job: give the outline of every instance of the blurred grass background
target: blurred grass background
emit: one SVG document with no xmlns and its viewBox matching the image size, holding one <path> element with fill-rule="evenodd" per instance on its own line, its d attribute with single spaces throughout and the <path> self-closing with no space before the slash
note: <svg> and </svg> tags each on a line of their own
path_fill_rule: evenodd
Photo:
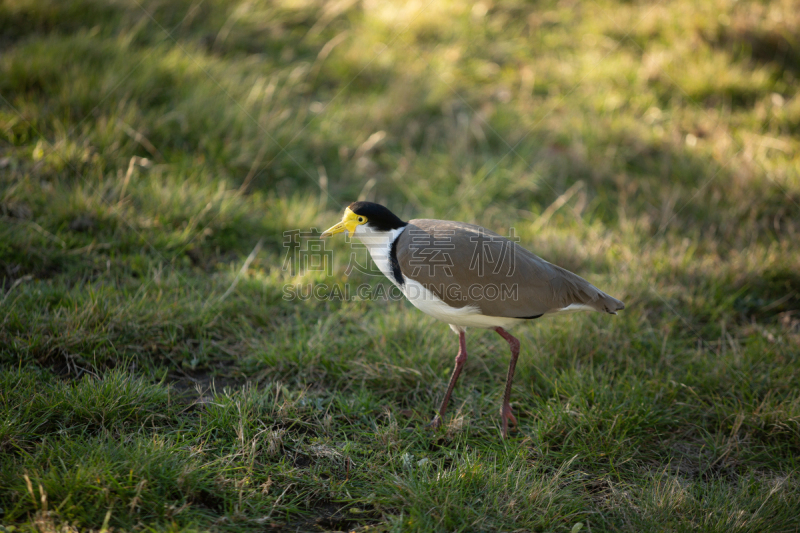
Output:
<svg viewBox="0 0 800 533">
<path fill-rule="evenodd" d="M 573 531 L 796 531 L 800 526 L 800 358 L 800 4 L 795 0 L 451 2 L 144 0 L 4 0 L 0 13 L 0 524 L 24 530 L 168 530 Z M 285 230 L 329 227 L 356 198 L 382 202 L 404 219 L 430 217 L 479 223 L 503 234 L 512 226 L 527 249 L 580 274 L 627 303 L 619 317 L 579 315 L 515 329 L 524 344 L 512 397 L 521 429 L 511 441 L 499 442 L 497 410 L 508 356 L 502 339 L 486 332 L 469 332 L 470 356 L 444 433 L 406 432 L 427 422 L 445 389 L 457 342 L 448 328 L 402 302 L 284 301 L 284 285 L 380 283 L 379 277 L 345 273 L 350 246 L 334 241 L 334 274 L 285 272 Z"/>
</svg>

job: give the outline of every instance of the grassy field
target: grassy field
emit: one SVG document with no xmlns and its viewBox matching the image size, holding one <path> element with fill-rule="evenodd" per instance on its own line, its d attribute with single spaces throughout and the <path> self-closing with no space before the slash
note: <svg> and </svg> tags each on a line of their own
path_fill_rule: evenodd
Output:
<svg viewBox="0 0 800 533">
<path fill-rule="evenodd" d="M 800 530 L 800 10 L 797 0 L 552 1 L 288 2 L 200 0 L 6 0 L 0 3 L 0 525 L 0 532 L 25 531 L 651 531 L 787 532 Z M 513 227 L 525 247 L 583 276 L 627 304 L 618 317 L 589 314 L 540 321 L 513 331 L 523 342 L 512 399 L 520 426 L 506 442 L 500 439 L 499 405 L 509 356 L 505 342 L 492 332 L 469 330 L 469 357 L 441 431 L 424 430 L 445 390 L 458 344 L 450 329 L 403 302 L 284 298 L 285 286 L 386 284 L 369 273 L 344 274 L 352 251 L 344 239 L 332 240 L 332 272 L 286 270 L 286 231 L 327 228 L 355 199 L 379 200 L 405 219 L 429 217 L 476 222 L 504 234 Z"/>
</svg>

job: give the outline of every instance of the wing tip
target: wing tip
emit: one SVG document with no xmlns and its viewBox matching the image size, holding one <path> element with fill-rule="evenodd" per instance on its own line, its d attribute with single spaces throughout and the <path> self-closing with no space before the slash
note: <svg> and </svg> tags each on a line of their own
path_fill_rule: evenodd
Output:
<svg viewBox="0 0 800 533">
<path fill-rule="evenodd" d="M 608 314 L 617 315 L 617 311 L 625 309 L 625 304 L 621 301 L 617 300 L 612 297 L 608 297 L 612 300 L 610 307 L 608 304 L 605 308 L 605 310 Z"/>
</svg>

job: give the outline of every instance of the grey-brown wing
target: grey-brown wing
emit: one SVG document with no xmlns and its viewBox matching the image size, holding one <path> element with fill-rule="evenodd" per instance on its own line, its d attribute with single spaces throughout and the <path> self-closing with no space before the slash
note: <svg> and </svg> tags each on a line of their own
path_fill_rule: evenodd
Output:
<svg viewBox="0 0 800 533">
<path fill-rule="evenodd" d="M 479 226 L 456 222 L 426 219 L 411 221 L 397 241 L 396 253 L 399 266 L 405 276 L 420 283 L 450 306 L 459 308 L 469 305 L 477 306 L 483 314 L 490 316 L 533 318 L 575 304 L 588 305 L 598 310 L 612 313 L 623 307 L 622 303 L 604 293 L 577 275 L 541 259 L 515 242 Z"/>
</svg>

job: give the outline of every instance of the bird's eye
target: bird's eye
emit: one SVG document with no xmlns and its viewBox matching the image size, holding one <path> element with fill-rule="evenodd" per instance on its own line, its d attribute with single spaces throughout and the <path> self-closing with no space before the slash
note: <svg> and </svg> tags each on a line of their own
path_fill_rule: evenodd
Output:
<svg viewBox="0 0 800 533">
<path fill-rule="evenodd" d="M 360 222 L 360 223 L 364 221 L 364 218 L 362 217 L 358 217 L 358 222 Z"/>
</svg>

